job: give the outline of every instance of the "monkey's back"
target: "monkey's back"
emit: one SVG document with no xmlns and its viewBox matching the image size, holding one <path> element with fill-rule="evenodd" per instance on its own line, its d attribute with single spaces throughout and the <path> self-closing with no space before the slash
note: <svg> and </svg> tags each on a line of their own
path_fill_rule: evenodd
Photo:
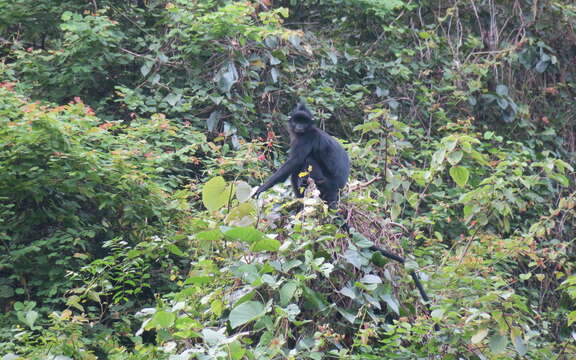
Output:
<svg viewBox="0 0 576 360">
<path fill-rule="evenodd" d="M 313 158 L 320 164 L 324 173 L 335 186 L 340 189 L 344 187 L 347 181 L 350 171 L 350 161 L 347 153 L 338 141 L 323 131 L 317 128 L 315 128 L 317 135 L 316 137 L 317 141 L 313 148 L 312 153 Z"/>
</svg>

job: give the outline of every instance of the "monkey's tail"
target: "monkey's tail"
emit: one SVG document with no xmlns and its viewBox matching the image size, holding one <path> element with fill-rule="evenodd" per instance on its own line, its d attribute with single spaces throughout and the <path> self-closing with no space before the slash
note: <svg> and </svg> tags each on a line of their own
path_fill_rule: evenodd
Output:
<svg viewBox="0 0 576 360">
<path fill-rule="evenodd" d="M 422 284 L 418 275 L 414 269 L 409 273 L 412 278 L 424 302 L 429 315 L 431 314 L 430 299 L 427 294 Z M 378 252 L 384 256 L 401 264 L 405 264 L 405 259 L 395 254 L 374 245 L 369 248 L 371 251 Z M 345 221 L 343 227 L 351 238 L 351 233 L 348 226 Z M 434 330 L 439 331 L 440 329 L 438 324 L 434 324 Z"/>
</svg>

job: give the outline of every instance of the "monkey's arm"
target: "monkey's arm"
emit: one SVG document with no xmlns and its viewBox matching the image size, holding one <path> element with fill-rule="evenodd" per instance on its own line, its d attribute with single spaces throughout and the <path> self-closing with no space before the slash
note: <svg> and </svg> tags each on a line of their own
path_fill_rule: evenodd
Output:
<svg viewBox="0 0 576 360">
<path fill-rule="evenodd" d="M 286 162 L 262 185 L 258 189 L 254 194 L 253 197 L 257 198 L 261 193 L 267 190 L 273 186 L 278 183 L 286 180 L 291 173 L 302 167 L 306 159 L 312 150 L 312 146 L 308 144 L 300 144 L 302 145 L 295 144 L 291 150 L 290 156 Z"/>
</svg>

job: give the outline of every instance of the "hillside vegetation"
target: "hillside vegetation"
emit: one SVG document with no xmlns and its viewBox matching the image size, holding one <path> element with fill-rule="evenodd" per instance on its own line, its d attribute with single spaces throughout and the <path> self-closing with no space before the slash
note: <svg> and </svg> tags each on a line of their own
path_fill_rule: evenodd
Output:
<svg viewBox="0 0 576 360">
<path fill-rule="evenodd" d="M 0 355 L 0 359 L 171 359 L 314 359 L 576 359 L 576 185 L 576 6 L 572 0 L 268 0 L 246 1 L 218 0 L 0 0 Z M 338 211 L 330 211 L 311 186 L 300 207 L 288 184 L 279 184 L 254 200 L 250 194 L 286 160 L 289 138 L 285 126 L 292 107 L 302 99 L 314 113 L 316 125 L 341 141 L 353 165 Z M 407 259 L 402 265 L 371 251 L 374 245 Z M 417 274 L 430 299 L 424 301 L 410 275 Z"/>
</svg>

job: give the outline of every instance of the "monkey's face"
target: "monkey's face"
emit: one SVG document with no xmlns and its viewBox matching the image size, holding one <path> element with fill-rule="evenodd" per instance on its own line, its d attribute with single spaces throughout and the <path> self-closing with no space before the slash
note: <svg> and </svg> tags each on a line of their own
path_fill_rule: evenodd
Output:
<svg viewBox="0 0 576 360">
<path fill-rule="evenodd" d="M 311 125 L 309 122 L 295 121 L 291 121 L 290 124 L 294 133 L 301 134 L 305 133 L 310 129 Z"/>
<path fill-rule="evenodd" d="M 305 133 L 310 130 L 312 126 L 312 122 L 309 118 L 298 116 L 293 116 L 290 120 L 289 124 L 291 128 L 294 133 L 301 134 Z"/>
</svg>

